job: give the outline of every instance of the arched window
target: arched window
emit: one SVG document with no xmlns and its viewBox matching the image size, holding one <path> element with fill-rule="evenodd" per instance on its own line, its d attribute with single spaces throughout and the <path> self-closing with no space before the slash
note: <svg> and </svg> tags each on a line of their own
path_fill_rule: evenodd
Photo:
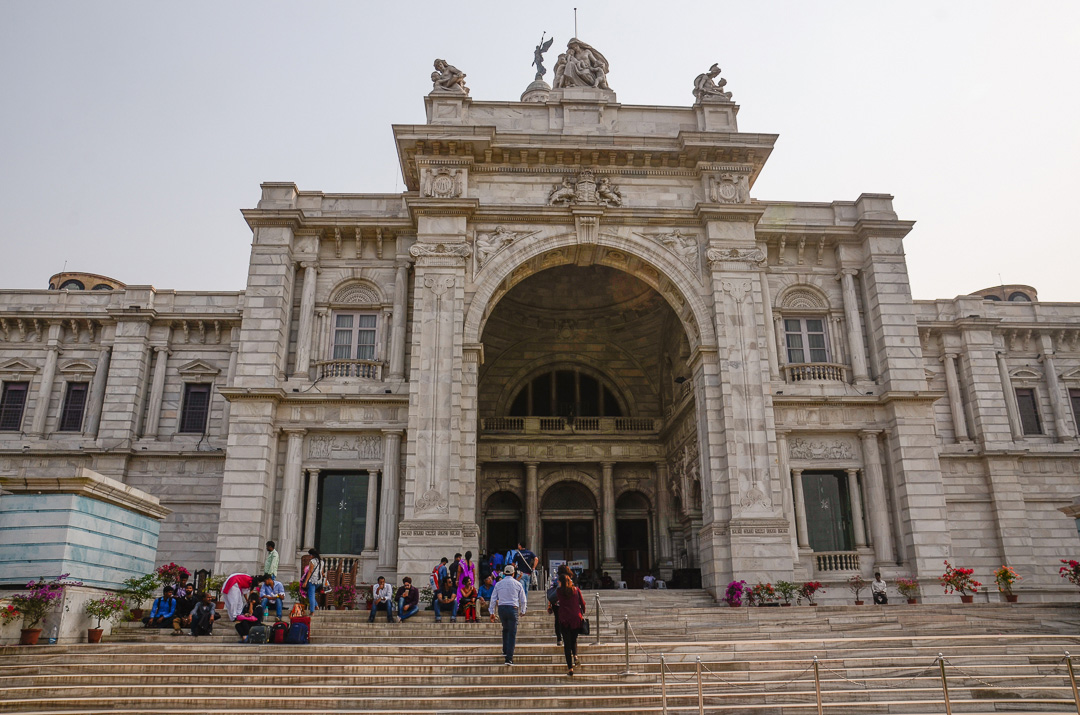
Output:
<svg viewBox="0 0 1080 715">
<path fill-rule="evenodd" d="M 644 494 L 638 491 L 627 491 L 620 495 L 616 501 L 616 511 L 648 511 L 650 507 L 648 499 Z"/>
<path fill-rule="evenodd" d="M 559 482 L 551 487 L 545 492 L 542 503 L 542 509 L 546 511 L 585 510 L 596 510 L 596 502 L 591 491 L 583 485 L 577 482 L 568 480 Z"/>
<path fill-rule="evenodd" d="M 70 279 L 60 284 L 60 290 L 85 290 L 85 286 L 81 281 L 74 279 Z"/>
<path fill-rule="evenodd" d="M 1022 292 L 1017 291 L 1010 294 L 1008 301 L 1012 302 L 1031 302 L 1030 297 L 1026 294 Z"/>
<path fill-rule="evenodd" d="M 533 379 L 518 392 L 511 404 L 509 416 L 523 417 L 528 416 L 595 417 L 600 416 L 623 417 L 623 410 L 614 390 L 599 379 L 578 369 L 561 369 L 545 373 Z"/>
<path fill-rule="evenodd" d="M 783 319 L 785 361 L 790 364 L 801 364 L 830 362 L 830 353 L 827 339 L 828 303 L 818 291 L 809 287 L 801 286 L 788 291 L 783 297 L 781 308 Z"/>
<path fill-rule="evenodd" d="M 114 290 L 113 286 L 104 283 L 100 283 L 94 286 L 93 286 L 92 290 L 96 291 L 103 290 Z"/>
</svg>

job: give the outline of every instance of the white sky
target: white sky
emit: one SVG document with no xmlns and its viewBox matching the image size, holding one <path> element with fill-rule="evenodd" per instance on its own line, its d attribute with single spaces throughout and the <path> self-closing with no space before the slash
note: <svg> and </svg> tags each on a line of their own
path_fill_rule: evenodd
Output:
<svg viewBox="0 0 1080 715">
<path fill-rule="evenodd" d="M 510 3 L 506 2 L 48 2 L 4 0 L 0 8 L 0 288 L 42 288 L 60 267 L 106 274 L 128 283 L 189 290 L 235 290 L 244 288 L 251 235 L 238 210 L 256 205 L 261 181 L 294 181 L 302 190 L 389 192 L 401 190 L 390 124 L 424 123 L 422 96 L 430 90 L 431 61 L 438 55 L 466 72 L 474 100 L 515 100 L 532 79 L 531 54 L 542 30 L 555 37 L 549 67 L 573 31 L 573 6 L 579 7 L 579 36 L 603 52 L 612 64 L 609 82 L 623 104 L 690 105 L 692 79 L 717 60 L 740 108 L 740 129 L 781 135 L 753 194 L 763 200 L 853 200 L 862 192 L 892 193 L 899 216 L 919 222 L 905 243 L 915 298 L 952 297 L 1003 282 L 1034 284 L 1042 300 L 1080 301 L 1075 281 L 1080 233 L 1070 215 L 1080 190 L 1080 90 L 1080 2 L 589 2 Z"/>
</svg>

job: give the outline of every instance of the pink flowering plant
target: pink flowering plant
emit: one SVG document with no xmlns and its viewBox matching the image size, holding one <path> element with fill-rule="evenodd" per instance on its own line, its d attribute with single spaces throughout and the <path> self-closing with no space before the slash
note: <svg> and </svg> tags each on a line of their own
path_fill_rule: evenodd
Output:
<svg viewBox="0 0 1080 715">
<path fill-rule="evenodd" d="M 1070 560 L 1062 559 L 1061 563 L 1065 565 L 1059 568 L 1059 574 L 1061 578 L 1064 578 L 1074 585 L 1080 587 L 1080 561 L 1069 559 Z"/>
<path fill-rule="evenodd" d="M 914 599 L 919 595 L 920 585 L 918 581 L 914 576 L 896 578 L 896 589 L 907 599 Z"/>
<path fill-rule="evenodd" d="M 127 607 L 125 600 L 119 594 L 110 594 L 99 599 L 88 601 L 84 608 L 87 615 L 97 620 L 96 628 L 100 630 L 103 619 L 109 621 L 114 624 L 118 622 L 124 613 Z"/>
<path fill-rule="evenodd" d="M 347 583 L 343 583 L 336 588 L 333 593 L 338 607 L 343 609 L 348 608 L 355 608 L 358 595 L 357 589 L 354 585 Z"/>
<path fill-rule="evenodd" d="M 727 587 L 723 601 L 732 607 L 738 607 L 742 605 L 743 601 L 743 595 L 746 590 L 747 582 L 744 580 L 730 582 Z"/>
<path fill-rule="evenodd" d="M 955 592 L 963 596 L 964 595 L 977 593 L 982 584 L 973 579 L 974 570 L 957 567 L 952 566 L 947 560 L 944 563 L 946 567 L 945 573 L 939 577 L 939 581 L 944 588 L 946 594 Z"/>
<path fill-rule="evenodd" d="M 856 574 L 847 580 L 847 586 L 853 594 L 856 601 L 861 601 L 860 597 L 861 591 L 865 590 L 870 584 L 861 574 Z"/>
<path fill-rule="evenodd" d="M 160 584 L 165 585 L 174 585 L 180 582 L 181 578 L 190 578 L 190 572 L 185 568 L 175 563 L 170 563 L 160 566 L 155 570 Z"/>
<path fill-rule="evenodd" d="M 65 580 L 69 574 L 63 574 L 58 577 L 48 581 L 44 579 L 29 582 L 26 587 L 26 592 L 13 595 L 11 599 L 14 607 L 23 617 L 23 629 L 32 629 L 43 620 L 46 615 L 52 611 L 63 602 L 63 595 L 65 586 L 72 585 L 82 585 L 78 582 L 70 582 Z"/>
</svg>

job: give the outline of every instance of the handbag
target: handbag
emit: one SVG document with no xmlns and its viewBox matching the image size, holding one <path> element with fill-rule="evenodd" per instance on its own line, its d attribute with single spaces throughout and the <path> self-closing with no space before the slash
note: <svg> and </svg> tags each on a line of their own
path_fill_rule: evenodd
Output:
<svg viewBox="0 0 1080 715">
<path fill-rule="evenodd" d="M 583 618 L 582 621 L 579 632 L 579 635 L 590 635 L 590 622 L 588 618 Z"/>
</svg>

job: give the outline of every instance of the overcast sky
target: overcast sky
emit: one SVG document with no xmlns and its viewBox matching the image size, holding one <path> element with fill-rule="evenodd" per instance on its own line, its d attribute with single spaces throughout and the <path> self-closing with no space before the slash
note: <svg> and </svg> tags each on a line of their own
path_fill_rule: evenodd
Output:
<svg viewBox="0 0 1080 715">
<path fill-rule="evenodd" d="M 740 108 L 740 130 L 781 135 L 752 195 L 761 200 L 854 200 L 861 192 L 893 193 L 900 218 L 918 221 L 905 243 L 915 298 L 948 298 L 1003 282 L 1033 284 L 1044 301 L 1080 301 L 1076 274 L 1080 233 L 1071 215 L 1078 203 L 1080 162 L 1080 2 L 1066 2 L 592 2 L 265 2 L 56 2 L 4 0 L 0 13 L 0 288 L 45 288 L 49 276 L 63 268 L 107 274 L 124 282 L 187 290 L 235 290 L 244 288 L 251 235 L 239 212 L 258 201 L 260 181 L 294 181 L 301 189 L 334 192 L 402 191 L 390 124 L 422 123 L 432 59 L 441 56 L 466 72 L 474 100 L 516 100 L 532 78 L 532 49 L 543 31 L 556 37 L 549 65 L 573 33 L 573 7 L 578 6 L 579 35 L 612 63 L 609 82 L 623 104 L 690 105 L 693 77 L 718 61 Z"/>
</svg>

